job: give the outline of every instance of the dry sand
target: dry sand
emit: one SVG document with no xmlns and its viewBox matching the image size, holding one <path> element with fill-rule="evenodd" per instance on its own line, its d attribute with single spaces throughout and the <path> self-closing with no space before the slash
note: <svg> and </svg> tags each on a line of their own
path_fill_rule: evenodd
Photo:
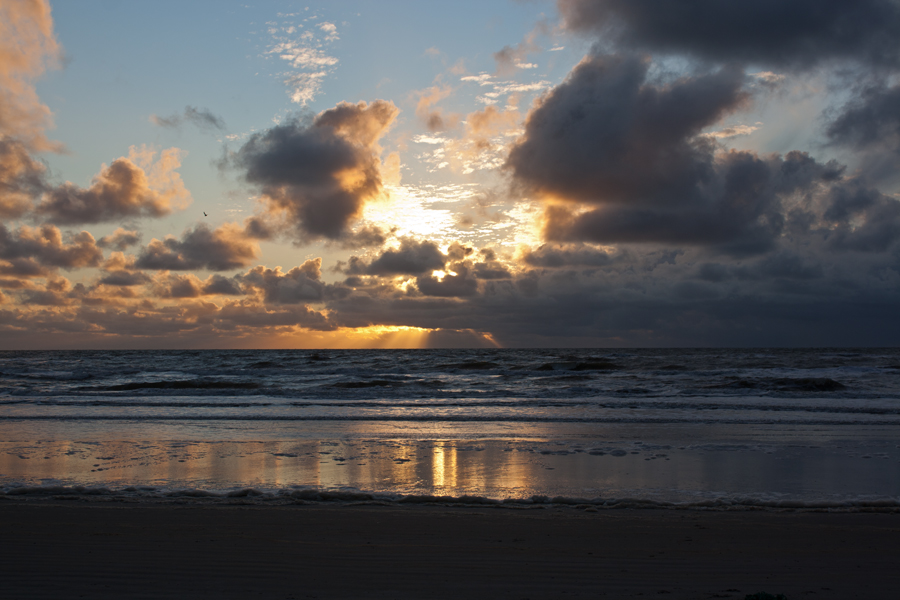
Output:
<svg viewBox="0 0 900 600">
<path fill-rule="evenodd" d="M 6 501 L 0 502 L 0 597 L 13 599 L 56 598 L 492 598 L 642 598 L 679 599 L 736 598 L 762 590 L 796 599 L 900 599 L 900 514 L 735 512 L 630 509 L 587 512 L 573 508 L 522 509 L 427 506 L 370 506 L 318 505 L 278 507 L 41 502 Z"/>
</svg>

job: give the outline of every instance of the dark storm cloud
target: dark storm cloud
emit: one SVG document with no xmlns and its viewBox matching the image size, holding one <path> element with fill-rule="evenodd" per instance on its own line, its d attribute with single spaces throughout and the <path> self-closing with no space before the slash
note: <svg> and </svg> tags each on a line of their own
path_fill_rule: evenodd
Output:
<svg viewBox="0 0 900 600">
<path fill-rule="evenodd" d="M 472 274 L 476 279 L 487 280 L 500 280 L 511 279 L 512 275 L 509 269 L 503 264 L 497 261 L 487 261 L 474 264 Z"/>
<path fill-rule="evenodd" d="M 551 241 L 588 241 L 600 243 L 653 243 L 707 246 L 722 253 L 737 256 L 747 256 L 775 249 L 784 235 L 795 235 L 805 238 L 827 240 L 826 248 L 832 250 L 852 250 L 862 252 L 884 252 L 889 250 L 900 237 L 900 201 L 885 195 L 857 179 L 833 181 L 834 168 L 813 161 L 798 175 L 795 163 L 811 161 L 807 155 L 793 151 L 784 157 L 771 156 L 764 160 L 749 153 L 732 152 L 725 155 L 717 170 L 721 192 L 710 205 L 697 208 L 633 208 L 614 205 L 576 214 L 560 206 L 549 207 L 545 213 L 544 236 Z M 534 258 L 525 255 L 524 260 L 534 263 Z"/>
<path fill-rule="evenodd" d="M 314 330 L 324 331 L 333 330 L 334 326 L 325 315 L 312 309 L 305 305 L 285 306 L 274 309 L 264 307 L 230 303 L 225 305 L 214 314 L 214 322 L 216 327 L 222 330 L 227 330 L 237 328 L 257 329 L 261 328 L 299 326 Z"/>
<path fill-rule="evenodd" d="M 442 269 L 448 258 L 437 246 L 433 241 L 420 241 L 410 238 L 406 238 L 401 241 L 400 247 L 385 250 L 376 258 L 369 263 L 357 257 L 352 257 L 344 271 L 347 275 L 416 275 Z"/>
<path fill-rule="evenodd" d="M 696 277 L 702 280 L 715 283 L 719 283 L 732 280 L 749 281 L 769 281 L 781 279 L 786 279 L 802 281 L 822 278 L 825 274 L 823 267 L 817 260 L 803 256 L 791 251 L 782 251 L 749 264 L 739 264 L 703 263 L 696 265 Z"/>
<path fill-rule="evenodd" d="M 252 136 L 227 162 L 243 171 L 247 181 L 260 187 L 270 213 L 285 215 L 289 223 L 297 229 L 301 240 L 320 238 L 338 239 L 345 235 L 351 222 L 359 216 L 365 203 L 379 194 L 382 188 L 377 142 L 396 117 L 398 110 L 392 103 L 379 100 L 372 103 L 340 104 L 319 114 L 312 121 L 297 118 Z"/>
<path fill-rule="evenodd" d="M 798 346 L 833 343 L 847 344 L 888 343 L 900 330 L 900 321 L 890 307 L 900 300 L 900 260 L 887 254 L 829 255 L 824 260 L 806 239 L 793 248 L 751 260 L 722 257 L 715 263 L 708 263 L 700 252 L 680 254 L 675 261 L 659 262 L 656 250 L 644 254 L 639 247 L 631 252 L 634 256 L 617 269 L 560 268 L 518 271 L 511 280 L 485 281 L 476 289 L 459 289 L 459 280 L 444 278 L 445 289 L 434 289 L 420 277 L 420 294 L 399 294 L 389 288 L 369 288 L 330 297 L 326 305 L 331 321 L 347 327 L 378 323 L 423 327 L 488 331 L 504 346 L 611 346 L 748 345 L 773 344 Z M 645 263 L 657 263 L 652 274 L 638 267 Z"/>
<path fill-rule="evenodd" d="M 900 153 L 900 86 L 889 87 L 882 85 L 865 87 L 856 99 L 847 105 L 839 116 L 829 124 L 826 132 L 831 142 L 861 149 L 871 148 L 882 149 Z"/>
<path fill-rule="evenodd" d="M 282 273 L 279 267 L 272 269 L 261 266 L 256 267 L 244 274 L 236 277 L 246 291 L 255 289 L 261 291 L 266 302 L 277 304 L 295 304 L 309 302 L 320 301 L 323 297 L 325 285 L 321 280 L 321 258 L 316 258 L 304 262 L 301 266 L 293 268 L 286 273 Z"/>
<path fill-rule="evenodd" d="M 66 242 L 59 229 L 51 225 L 45 225 L 38 228 L 21 227 L 15 231 L 8 230 L 5 225 L 0 224 L 0 259 L 10 260 L 21 259 L 33 259 L 42 265 L 50 267 L 60 267 L 68 269 L 99 266 L 103 253 L 97 246 L 92 235 L 86 231 L 70 236 Z"/>
<path fill-rule="evenodd" d="M 550 244 L 545 244 L 536 249 L 529 249 L 522 254 L 521 261 L 530 266 L 548 268 L 559 268 L 576 266 L 597 267 L 607 266 L 614 263 L 620 257 L 613 253 L 581 244 L 564 245 Z"/>
<path fill-rule="evenodd" d="M 830 224 L 829 238 L 830 248 L 837 250 L 851 250 L 863 252 L 883 252 L 889 249 L 900 236 L 900 201 L 885 195 L 877 190 L 866 187 L 859 181 L 853 180 L 845 184 L 833 187 L 828 193 L 828 206 L 823 215 L 824 220 Z"/>
<path fill-rule="evenodd" d="M 593 56 L 585 58 L 562 84 L 528 115 L 524 135 L 511 150 L 507 165 L 518 182 L 541 197 L 557 201 L 546 208 L 543 233 L 546 240 L 558 242 L 699 244 L 737 255 L 759 253 L 772 249 L 786 224 L 784 198 L 807 194 L 841 179 L 844 169 L 835 163 L 821 164 L 801 151 L 763 157 L 750 152 L 722 152 L 702 130 L 746 103 L 742 72 L 728 69 L 709 74 L 682 78 L 666 84 L 647 82 L 647 61 L 633 57 Z"/>
<path fill-rule="evenodd" d="M 469 266 L 459 263 L 451 265 L 453 273 L 448 273 L 441 278 L 431 275 L 422 275 L 416 278 L 416 286 L 421 293 L 427 296 L 446 297 L 465 297 L 475 295 L 478 291 L 478 283 Z"/>
<path fill-rule="evenodd" d="M 690 55 L 715 62 L 730 61 L 758 63 L 789 67 L 807 67 L 831 59 L 850 59 L 877 66 L 900 67 L 900 6 L 893 0 L 761 0 L 724 2 L 717 0 L 556 0 L 566 27 L 573 31 L 600 34 L 602 39 L 615 39 L 619 44 L 637 49 Z"/>
<path fill-rule="evenodd" d="M 663 86 L 647 82 L 648 60 L 630 56 L 591 56 L 585 58 L 561 84 L 527 118 L 524 136 L 509 153 L 508 166 L 518 180 L 543 193 L 586 202 L 655 204 L 690 203 L 703 195 L 702 185 L 711 177 L 714 142 L 698 135 L 704 128 L 717 122 L 725 115 L 745 105 L 749 96 L 743 89 L 744 75 L 740 70 L 724 69 L 711 74 L 683 78 Z"/>
<path fill-rule="evenodd" d="M 258 256 L 258 248 L 254 242 L 246 237 L 241 229 L 234 225 L 227 224 L 214 230 L 203 224 L 199 224 L 185 232 L 180 240 L 170 236 L 163 240 L 154 239 L 141 251 L 135 266 L 139 268 L 158 270 L 182 270 L 205 269 L 217 271 L 229 270 L 249 265 Z"/>
<path fill-rule="evenodd" d="M 856 98 L 834 117 L 826 132 L 832 143 L 851 146 L 856 149 L 873 148 L 900 151 L 900 114 L 900 88 L 870 84 L 900 70 L 900 4 L 895 0 L 863 0 L 855 2 L 840 0 L 772 0 L 721 2 L 717 0 L 678 0 L 667 2 L 648 0 L 557 0 L 565 27 L 574 31 L 596 35 L 600 45 L 612 43 L 615 48 L 687 56 L 715 63 L 751 64 L 772 69 L 802 71 L 822 66 L 837 67 L 830 75 L 842 87 L 861 88 Z M 891 179 L 899 163 L 874 153 L 864 158 L 862 168 L 874 179 Z"/>
<path fill-rule="evenodd" d="M 204 132 L 222 131 L 226 129 L 224 121 L 222 118 L 212 113 L 209 109 L 186 106 L 183 114 L 175 114 L 168 117 L 160 117 L 156 115 L 151 115 L 150 120 L 155 125 L 168 128 L 179 128 L 184 122 L 192 123 Z"/>
</svg>

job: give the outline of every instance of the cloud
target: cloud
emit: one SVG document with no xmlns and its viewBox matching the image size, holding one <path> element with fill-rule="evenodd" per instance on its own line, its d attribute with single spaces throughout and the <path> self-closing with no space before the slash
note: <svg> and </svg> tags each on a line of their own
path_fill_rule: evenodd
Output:
<svg viewBox="0 0 900 600">
<path fill-rule="evenodd" d="M 49 275 L 50 271 L 31 257 L 25 258 L 16 258 L 6 261 L 0 261 L 0 275 L 8 276 L 29 278 L 38 277 L 45 277 Z"/>
<path fill-rule="evenodd" d="M 214 230 L 203 224 L 199 224 L 184 232 L 180 240 L 170 235 L 163 240 L 153 239 L 141 252 L 136 263 L 136 268 L 180 271 L 198 269 L 222 271 L 244 267 L 251 263 L 259 254 L 258 245 L 246 236 L 241 228 L 234 224 L 226 224 Z"/>
<path fill-rule="evenodd" d="M 22 292 L 22 299 L 25 304 L 32 306 L 47 306 L 60 307 L 72 304 L 73 298 L 71 283 L 63 277 L 58 277 L 54 278 L 48 278 L 42 289 L 27 289 Z"/>
<path fill-rule="evenodd" d="M 149 283 L 152 279 L 144 273 L 139 271 L 112 271 L 102 277 L 98 280 L 99 284 L 117 287 L 128 287 L 142 285 Z"/>
<path fill-rule="evenodd" d="M 900 86 L 888 87 L 883 84 L 864 88 L 859 96 L 846 106 L 841 114 L 829 124 L 826 133 L 832 143 L 855 147 L 860 149 L 875 148 L 900 153 Z"/>
<path fill-rule="evenodd" d="M 833 187 L 828 191 L 823 220 L 828 228 L 830 248 L 837 250 L 851 250 L 861 252 L 886 252 L 900 237 L 900 200 L 886 196 L 877 190 L 865 186 L 863 182 L 855 179 Z"/>
<path fill-rule="evenodd" d="M 59 151 L 62 145 L 47 140 L 44 131 L 52 125 L 52 114 L 48 107 L 39 101 L 33 82 L 49 67 L 57 66 L 63 52 L 54 35 L 50 6 L 46 0 L 28 0 L 24 1 L 7 1 L 0 3 L 0 138 L 12 138 L 31 151 Z"/>
<path fill-rule="evenodd" d="M 723 151 L 704 130 L 749 103 L 742 71 L 730 68 L 663 81 L 649 80 L 647 60 L 632 56 L 587 56 L 564 81 L 537 105 L 526 118 L 525 133 L 508 154 L 507 168 L 524 191 L 546 201 L 541 234 L 546 241 L 564 243 L 688 245 L 738 257 L 768 252 L 778 247 L 785 236 L 797 235 L 827 241 L 821 251 L 888 252 L 899 237 L 898 202 L 873 188 L 861 177 L 845 175 L 845 168 L 834 161 L 822 164 L 803 152 L 761 156 L 747 151 Z M 523 258 L 535 266 L 544 260 L 533 253 Z"/>
<path fill-rule="evenodd" d="M 520 132 L 520 123 L 522 116 L 517 109 L 499 110 L 493 106 L 487 106 L 482 110 L 469 113 L 465 119 L 465 132 L 463 136 L 446 144 L 445 155 L 453 167 L 464 174 L 468 174 L 478 170 L 495 170 L 503 166 L 511 138 Z"/>
<path fill-rule="evenodd" d="M 319 29 L 325 33 L 326 37 L 326 41 L 335 41 L 340 39 L 337 32 L 337 27 L 333 23 L 327 22 L 323 22 L 318 25 Z"/>
<path fill-rule="evenodd" d="M 0 258 L 9 261 L 17 259 L 33 259 L 41 265 L 69 269 L 98 266 L 102 258 L 102 251 L 98 248 L 92 235 L 85 231 L 69 236 L 67 241 L 57 227 L 48 224 L 35 228 L 23 226 L 12 232 L 4 225 L 0 223 Z"/>
<path fill-rule="evenodd" d="M 618 253 L 581 244 L 544 244 L 536 249 L 525 248 L 519 259 L 524 263 L 533 267 L 549 268 L 582 267 L 603 267 L 608 266 L 622 259 L 622 256 Z"/>
<path fill-rule="evenodd" d="M 156 296 L 162 298 L 176 299 L 199 298 L 203 293 L 203 283 L 199 278 L 192 274 L 183 275 L 164 272 L 154 277 L 153 282 L 154 291 Z"/>
<path fill-rule="evenodd" d="M 493 55 L 497 65 L 497 74 L 501 76 L 507 76 L 513 73 L 518 69 L 529 69 L 536 68 L 536 65 L 526 62 L 529 54 L 533 54 L 541 51 L 542 49 L 536 42 L 537 36 L 547 33 L 548 25 L 542 20 L 532 31 L 528 33 L 520 43 L 514 46 L 507 45 Z"/>
<path fill-rule="evenodd" d="M 426 275 L 421 275 L 416 278 L 416 286 L 420 292 L 426 296 L 442 297 L 446 298 L 474 296 L 478 291 L 478 283 L 468 266 L 461 264 L 453 265 L 453 272 L 448 272 L 440 276 L 432 274 Z"/>
<path fill-rule="evenodd" d="M 282 74 L 284 83 L 288 87 L 292 102 L 305 106 L 320 93 L 322 83 L 326 76 L 334 70 L 339 61 L 336 57 L 329 55 L 323 48 L 325 44 L 333 42 L 339 39 L 336 26 L 329 22 L 322 22 L 317 26 L 324 38 L 320 39 L 313 29 L 306 29 L 298 36 L 293 35 L 303 26 L 272 27 L 269 32 L 273 35 L 273 42 L 265 53 L 269 56 L 276 56 L 287 63 L 292 70 Z"/>
<path fill-rule="evenodd" d="M 384 229 L 376 225 L 365 225 L 342 236 L 339 242 L 341 249 L 357 249 L 367 247 L 380 247 L 386 242 L 391 232 Z"/>
<path fill-rule="evenodd" d="M 31 209 L 33 200 L 44 188 L 45 166 L 31 156 L 31 152 L 50 151 L 62 151 L 62 145 L 47 139 L 45 131 L 52 126 L 52 112 L 38 98 L 34 84 L 46 69 L 58 66 L 63 52 L 55 37 L 49 3 L 45 0 L 30 0 L 18 2 L 0 2 L 0 218 L 18 218 Z"/>
<path fill-rule="evenodd" d="M 378 100 L 370 104 L 363 102 L 356 104 L 342 103 L 319 114 L 312 121 L 296 118 L 261 133 L 254 134 L 227 162 L 241 170 L 249 183 L 259 186 L 269 214 L 282 216 L 297 232 L 299 242 L 323 238 L 335 240 L 347 235 L 350 224 L 359 217 L 365 203 L 378 197 L 382 191 L 378 141 L 395 119 L 398 109 L 390 102 Z"/>
<path fill-rule="evenodd" d="M 523 137 L 510 153 L 508 163 L 517 179 L 544 193 L 589 202 L 661 203 L 675 198 L 683 202 L 697 195 L 715 147 L 698 133 L 748 103 L 748 94 L 743 90 L 744 76 L 739 70 L 723 69 L 713 73 L 680 79 L 665 85 L 656 85 L 647 81 L 648 61 L 630 56 L 591 56 L 585 58 L 561 84 L 528 116 Z"/>
<path fill-rule="evenodd" d="M 403 238 L 398 248 L 391 248 L 384 251 L 376 258 L 368 263 L 357 257 L 352 257 L 344 271 L 347 275 L 416 275 L 442 269 L 448 258 L 433 241 L 420 241 L 410 238 Z"/>
<path fill-rule="evenodd" d="M 829 60 L 852 60 L 875 66 L 900 67 L 900 46 L 895 42 L 900 35 L 900 5 L 891 0 L 816 0 L 719 2 L 715 0 L 680 0 L 662 3 L 651 0 L 556 0 L 564 25 L 569 30 L 600 35 L 602 40 L 613 39 L 622 46 L 667 53 L 685 54 L 716 62 L 742 62 L 804 68 Z"/>
<path fill-rule="evenodd" d="M 293 268 L 286 273 L 282 273 L 281 268 L 270 269 L 263 266 L 259 266 L 236 278 L 241 283 L 245 290 L 257 290 L 261 291 L 266 302 L 277 304 L 296 304 L 306 302 L 322 301 L 325 285 L 321 280 L 321 258 L 315 258 L 304 262 L 301 266 Z"/>
<path fill-rule="evenodd" d="M 271 334 L 278 332 L 277 328 L 294 327 L 302 327 L 306 329 L 324 331 L 332 330 L 335 326 L 330 322 L 327 316 L 310 308 L 306 305 L 282 306 L 275 308 L 262 306 L 233 303 L 228 303 L 214 314 L 214 325 L 223 332 L 233 329 L 243 330 L 251 334 L 259 335 L 259 331 Z M 293 335 L 299 332 L 290 331 Z"/>
<path fill-rule="evenodd" d="M 204 295 L 242 295 L 243 293 L 235 279 L 224 277 L 218 274 L 213 274 L 204 282 L 201 290 Z"/>
<path fill-rule="evenodd" d="M 139 243 L 142 236 L 138 231 L 129 230 L 119 227 L 113 233 L 98 240 L 97 246 L 103 248 L 111 248 L 115 250 L 122 251 L 131 246 Z"/>
<path fill-rule="evenodd" d="M 175 114 L 168 117 L 160 117 L 154 114 L 149 117 L 150 122 L 158 126 L 168 128 L 179 128 L 185 121 L 196 126 L 202 131 L 208 133 L 216 131 L 224 131 L 226 127 L 223 119 L 213 113 L 208 109 L 186 106 L 183 114 Z"/>
<path fill-rule="evenodd" d="M 707 136 L 718 139 L 725 139 L 742 136 L 746 136 L 751 134 L 759 129 L 759 122 L 755 125 L 737 125 L 724 128 L 720 130 L 706 133 Z"/>
<path fill-rule="evenodd" d="M 473 274 L 477 279 L 486 280 L 500 280 L 511 279 L 513 275 L 507 266 L 497 259 L 496 254 L 493 249 L 486 248 L 479 251 L 484 262 L 476 262 L 473 267 Z"/>
<path fill-rule="evenodd" d="M 446 114 L 439 108 L 433 108 L 433 106 L 450 95 L 453 90 L 448 87 L 434 86 L 418 93 L 419 97 L 416 108 L 416 115 L 425 125 L 429 131 L 436 132 L 442 131 L 446 129 L 451 129 L 457 125 L 459 121 L 459 115 L 455 113 Z"/>
<path fill-rule="evenodd" d="M 743 151 L 716 155 L 717 146 L 701 131 L 749 102 L 742 72 L 728 68 L 658 84 L 648 81 L 648 61 L 632 56 L 587 56 L 561 85 L 552 91 L 527 117 L 524 135 L 511 150 L 506 164 L 517 182 L 540 197 L 554 202 L 545 212 L 544 237 L 551 241 L 694 243 L 731 246 L 731 251 L 761 251 L 781 230 L 778 195 L 792 193 L 798 185 L 790 178 L 779 179 L 780 159 L 765 160 Z M 826 177 L 826 169 L 818 165 L 818 170 L 807 168 L 809 178 Z M 798 154 L 796 163 L 810 167 Z"/>
<path fill-rule="evenodd" d="M 17 218 L 29 211 L 32 207 L 33 199 L 40 195 L 45 186 L 46 166 L 32 158 L 25 144 L 15 139 L 0 137 L 0 218 Z"/>
<path fill-rule="evenodd" d="M 190 202 L 190 195 L 176 170 L 180 165 L 184 152 L 174 147 L 162 151 L 157 160 L 155 151 L 144 148 L 131 147 L 128 157 L 117 158 L 110 166 L 103 165 L 100 173 L 93 178 L 90 188 L 81 188 L 69 182 L 47 190 L 36 209 L 37 213 L 58 224 L 78 224 L 116 221 L 126 217 L 159 217 L 167 215 L 177 208 L 182 208 Z"/>
</svg>

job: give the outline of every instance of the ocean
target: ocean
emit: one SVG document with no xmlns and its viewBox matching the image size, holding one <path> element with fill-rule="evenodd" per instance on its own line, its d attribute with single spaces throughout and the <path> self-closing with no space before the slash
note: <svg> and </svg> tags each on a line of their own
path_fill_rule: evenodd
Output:
<svg viewBox="0 0 900 600">
<path fill-rule="evenodd" d="M 0 353 L 0 496 L 75 497 L 83 496 L 168 501 L 302 502 L 306 501 L 576 503 L 601 507 L 634 506 L 862 510 L 900 507 L 900 349 L 740 349 L 498 350 L 387 350 L 69 351 Z"/>
</svg>

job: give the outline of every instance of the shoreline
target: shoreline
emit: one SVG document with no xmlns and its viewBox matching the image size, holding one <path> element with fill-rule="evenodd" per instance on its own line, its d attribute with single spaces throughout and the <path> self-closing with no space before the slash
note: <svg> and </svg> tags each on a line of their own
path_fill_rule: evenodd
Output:
<svg viewBox="0 0 900 600">
<path fill-rule="evenodd" d="M 60 597 L 121 598 L 185 597 L 354 598 L 623 598 L 649 596 L 671 599 L 736 598 L 760 591 L 785 594 L 790 599 L 894 598 L 900 583 L 900 516 L 889 514 L 786 511 L 637 510 L 633 509 L 590 511 L 555 505 L 542 510 L 485 506 L 420 504 L 386 505 L 337 503 L 288 506 L 193 503 L 174 504 L 10 499 L 0 502 L 5 541 L 0 547 L 0 574 L 7 597 L 49 598 Z"/>
<path fill-rule="evenodd" d="M 217 507 L 240 506 L 272 507 L 309 506 L 383 506 L 387 507 L 428 506 L 530 510 L 567 508 L 591 512 L 629 510 L 710 511 L 726 512 L 759 511 L 763 512 L 900 513 L 900 499 L 894 497 L 852 500 L 824 500 L 812 501 L 793 499 L 772 500 L 749 497 L 721 497 L 682 502 L 675 502 L 636 497 L 580 497 L 535 495 L 529 498 L 494 498 L 477 495 L 402 494 L 354 490 L 337 490 L 316 488 L 264 490 L 248 487 L 225 490 L 210 490 L 194 488 L 168 489 L 149 486 L 129 486 L 125 487 L 40 485 L 15 487 L 0 490 L 0 504 L 43 504 L 64 506 L 73 504 L 155 506 L 183 506 L 187 505 Z"/>
</svg>

